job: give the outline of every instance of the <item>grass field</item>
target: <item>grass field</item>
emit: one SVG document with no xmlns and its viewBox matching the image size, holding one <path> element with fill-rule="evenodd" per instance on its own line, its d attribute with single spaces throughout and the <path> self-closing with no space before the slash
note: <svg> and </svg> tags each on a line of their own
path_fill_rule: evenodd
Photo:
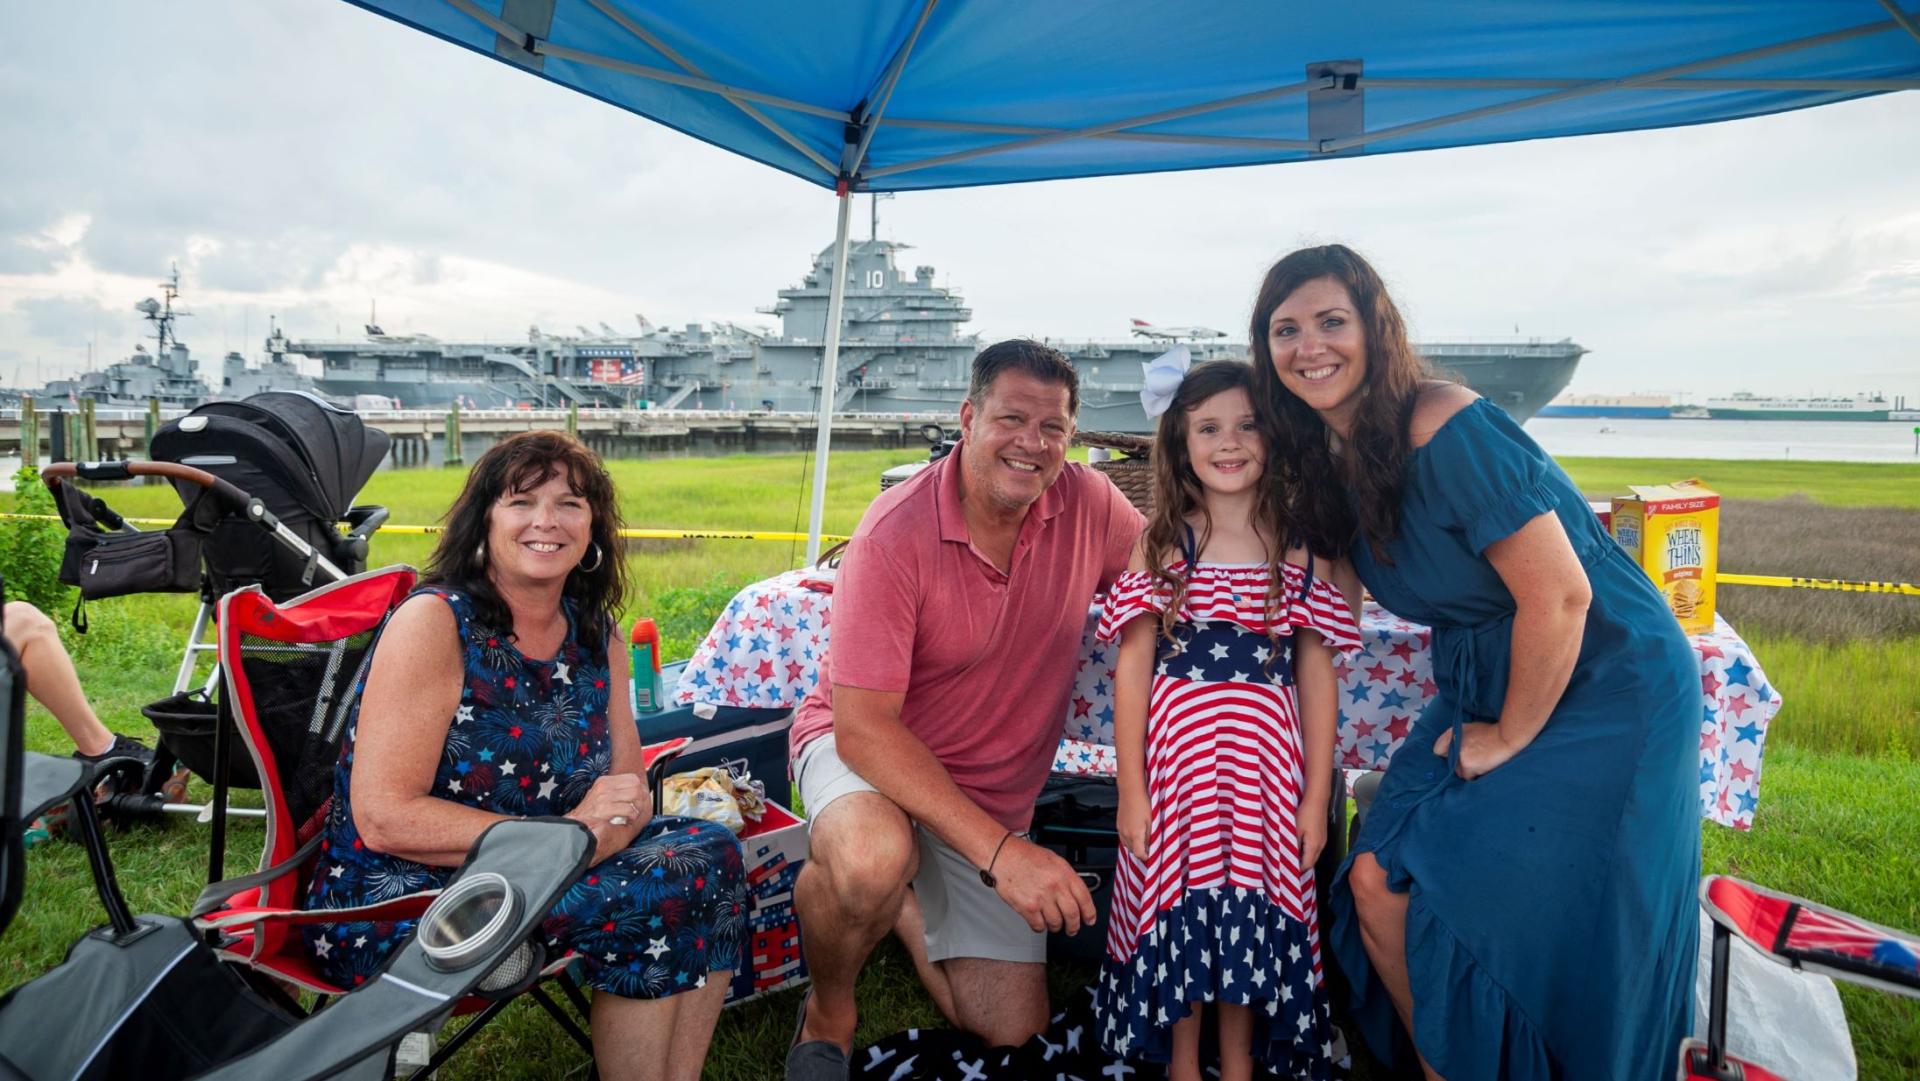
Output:
<svg viewBox="0 0 1920 1081">
<path fill-rule="evenodd" d="M 1707 869 L 1733 871 L 1898 926 L 1920 929 L 1920 865 L 1911 847 L 1920 830 L 1920 617 L 1920 599 L 1749 589 L 1726 592 L 1724 606 L 1749 638 L 1787 705 L 1772 726 L 1756 826 L 1744 834 L 1709 825 L 1704 832 Z M 1920 468 L 1902 466 L 1585 459 L 1565 462 L 1585 491 L 1601 493 L 1632 483 L 1701 475 L 1729 498 L 1723 570 L 1920 579 Z M 611 463 L 629 526 L 786 530 L 805 527 L 806 457 L 790 455 Z M 799 544 L 730 541 L 631 542 L 627 555 L 635 587 L 625 615 L 661 619 L 670 658 L 688 653 L 720 604 L 740 585 L 797 564 Z M 93 632 L 72 642 L 87 691 L 111 728 L 150 736 L 137 708 L 165 693 L 191 614 L 190 597 L 131 597 L 92 605 Z M 80 848 L 56 843 L 31 852 L 25 904 L 0 949 L 0 987 L 11 986 L 56 964 L 72 940 L 100 919 Z M 121 883 L 136 910 L 183 912 L 204 876 L 205 827 L 176 822 L 128 829 L 111 838 Z M 455 1078 L 527 1078 L 584 1075 L 585 1062 L 545 1016 L 530 1008 L 512 1010 L 443 1076 Z M 734 1081 L 775 1077 L 791 1028 L 794 994 L 731 1010 L 722 1018 L 705 1076 Z M 1864 1078 L 1920 1077 L 1920 1010 L 1912 1001 L 1843 990 Z M 897 950 L 884 949 L 862 978 L 863 1039 L 939 1019 Z M 422 471 L 377 474 L 360 501 L 390 506 L 395 523 L 434 524 L 462 481 L 455 471 Z M 919 456 L 908 450 L 839 453 L 829 475 L 827 530 L 848 533 L 874 491 L 879 470 Z M 172 517 L 179 504 L 169 489 L 128 487 L 103 492 L 113 507 L 128 515 Z M 372 562 L 424 562 L 431 538 L 395 534 L 377 539 Z M 35 706 L 28 725 L 30 748 L 62 751 L 58 726 Z M 250 867 L 260 834 L 242 825 L 230 844 L 229 871 Z M 1056 972 L 1055 991 L 1063 995 L 1085 973 Z"/>
</svg>

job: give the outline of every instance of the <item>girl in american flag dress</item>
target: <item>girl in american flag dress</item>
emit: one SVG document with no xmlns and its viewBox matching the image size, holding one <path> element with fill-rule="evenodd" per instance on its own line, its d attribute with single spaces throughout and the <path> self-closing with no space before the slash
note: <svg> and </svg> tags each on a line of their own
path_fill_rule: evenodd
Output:
<svg viewBox="0 0 1920 1081">
<path fill-rule="evenodd" d="M 1200 1010 L 1216 1009 L 1222 1081 L 1250 1078 L 1257 1061 L 1284 1077 L 1327 1078 L 1331 1067 L 1330 1033 L 1320 960 L 1312 866 L 1326 840 L 1337 704 L 1333 651 L 1359 645 L 1346 568 L 1287 543 L 1286 503 L 1251 402 L 1249 368 L 1237 362 L 1208 362 L 1187 371 L 1160 417 L 1154 455 L 1156 505 L 1130 567 L 1110 592 L 1098 634 L 1120 643 L 1115 686 L 1120 855 L 1108 928 L 1108 957 L 1095 990 L 1098 1031 L 1105 1048 L 1120 1056 L 1166 1063 L 1174 1081 L 1200 1078 Z"/>
</svg>

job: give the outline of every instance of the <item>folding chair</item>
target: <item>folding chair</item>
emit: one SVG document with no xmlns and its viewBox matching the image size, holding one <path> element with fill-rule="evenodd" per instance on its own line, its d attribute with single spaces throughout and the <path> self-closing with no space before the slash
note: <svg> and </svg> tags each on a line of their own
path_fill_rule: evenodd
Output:
<svg viewBox="0 0 1920 1081">
<path fill-rule="evenodd" d="M 1725 1043 L 1731 937 L 1738 935 L 1766 957 L 1787 967 L 1910 997 L 1920 998 L 1920 937 L 1876 925 L 1848 914 L 1723 875 L 1709 875 L 1700 882 L 1699 897 L 1713 924 L 1712 957 L 1707 1040 L 1687 1040 L 1682 1045 L 1677 1077 L 1682 1081 L 1784 1081 L 1779 1074 L 1731 1055 Z"/>
<path fill-rule="evenodd" d="M 373 642 L 387 614 L 410 594 L 416 579 L 412 569 L 395 567 L 353 576 L 279 604 L 255 586 L 222 597 L 217 618 L 221 665 L 239 731 L 261 779 L 266 812 L 266 834 L 258 872 L 207 886 L 192 913 L 198 927 L 215 938 L 220 957 L 272 978 L 255 982 L 290 1008 L 299 1008 L 273 981 L 285 982 L 327 1000 L 348 991 L 323 978 L 296 931 L 301 924 L 346 920 L 416 920 L 440 892 L 434 889 L 354 909 L 307 912 L 301 909 L 332 795 L 332 773 L 371 655 Z M 434 1070 L 524 989 L 590 1057 L 592 1044 L 581 1026 L 536 983 L 551 976 L 584 1017 L 586 998 L 564 972 L 566 958 L 555 958 L 512 989 L 462 1000 L 453 1012 L 482 1014 L 441 1048 L 422 1072 Z"/>
<path fill-rule="evenodd" d="M 371 658 L 373 641 L 387 614 L 407 597 L 416 582 L 412 569 L 395 567 L 354 576 L 279 604 L 253 586 L 223 596 L 218 612 L 220 659 L 239 732 L 260 777 L 266 805 L 266 834 L 258 872 L 207 886 L 192 912 L 199 929 L 213 937 L 222 958 L 272 978 L 256 982 L 291 1008 L 298 1008 L 272 981 L 284 982 L 327 1000 L 349 991 L 324 978 L 296 931 L 302 924 L 417 919 L 442 891 L 428 890 L 376 904 L 347 909 L 305 911 L 300 908 L 319 849 L 332 796 L 333 770 Z M 547 958 L 510 985 L 461 1000 L 452 1012 L 480 1015 L 441 1046 L 416 1077 L 437 1069 L 522 992 L 532 998 L 591 1059 L 592 1044 L 583 1027 L 541 985 L 550 978 L 584 1019 L 589 1013 L 587 998 L 566 971 L 571 956 Z M 668 746 L 648 749 L 658 808 L 658 774 L 679 748 Z"/>
<path fill-rule="evenodd" d="M 508 820 L 482 834 L 448 886 L 421 917 L 424 931 L 403 947 L 373 979 L 319 1015 L 305 1018 L 258 993 L 207 946 L 195 925 L 178 917 L 131 913 L 117 886 L 94 803 L 95 770 L 76 760 L 23 752 L 25 681 L 13 646 L 0 637 L 0 933 L 9 924 L 23 893 L 25 824 L 59 802 L 69 800 L 109 922 L 76 942 L 61 965 L 0 997 L 0 1079 L 7 1081 L 89 1081 L 136 1075 L 156 1081 L 209 1076 L 386 1081 L 401 1037 L 439 1015 L 470 991 L 496 982 L 530 946 L 548 909 L 587 866 L 594 848 L 590 832 L 567 820 Z M 393 588 L 380 612 L 406 593 L 410 571 L 372 585 Z"/>
</svg>

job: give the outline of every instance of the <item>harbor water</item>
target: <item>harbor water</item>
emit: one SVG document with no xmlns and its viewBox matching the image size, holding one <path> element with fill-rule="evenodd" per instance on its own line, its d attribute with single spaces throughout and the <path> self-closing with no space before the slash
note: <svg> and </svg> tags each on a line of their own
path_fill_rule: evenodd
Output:
<svg viewBox="0 0 1920 1081">
<path fill-rule="evenodd" d="M 1549 453 L 1557 457 L 1677 458 L 1688 459 L 1877 462 L 1920 462 L 1916 449 L 1916 423 L 1909 421 L 1761 421 L 1690 419 L 1532 418 L 1523 427 Z"/>
</svg>

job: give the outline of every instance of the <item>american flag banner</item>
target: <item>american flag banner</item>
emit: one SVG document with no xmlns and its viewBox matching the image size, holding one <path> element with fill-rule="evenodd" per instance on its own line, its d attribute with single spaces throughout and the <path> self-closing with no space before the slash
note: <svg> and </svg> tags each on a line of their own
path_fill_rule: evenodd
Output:
<svg viewBox="0 0 1920 1081">
<path fill-rule="evenodd" d="M 595 383 L 636 386 L 641 385 L 645 380 L 644 361 L 630 356 L 620 357 L 593 357 L 589 361 L 589 380 Z"/>
</svg>

